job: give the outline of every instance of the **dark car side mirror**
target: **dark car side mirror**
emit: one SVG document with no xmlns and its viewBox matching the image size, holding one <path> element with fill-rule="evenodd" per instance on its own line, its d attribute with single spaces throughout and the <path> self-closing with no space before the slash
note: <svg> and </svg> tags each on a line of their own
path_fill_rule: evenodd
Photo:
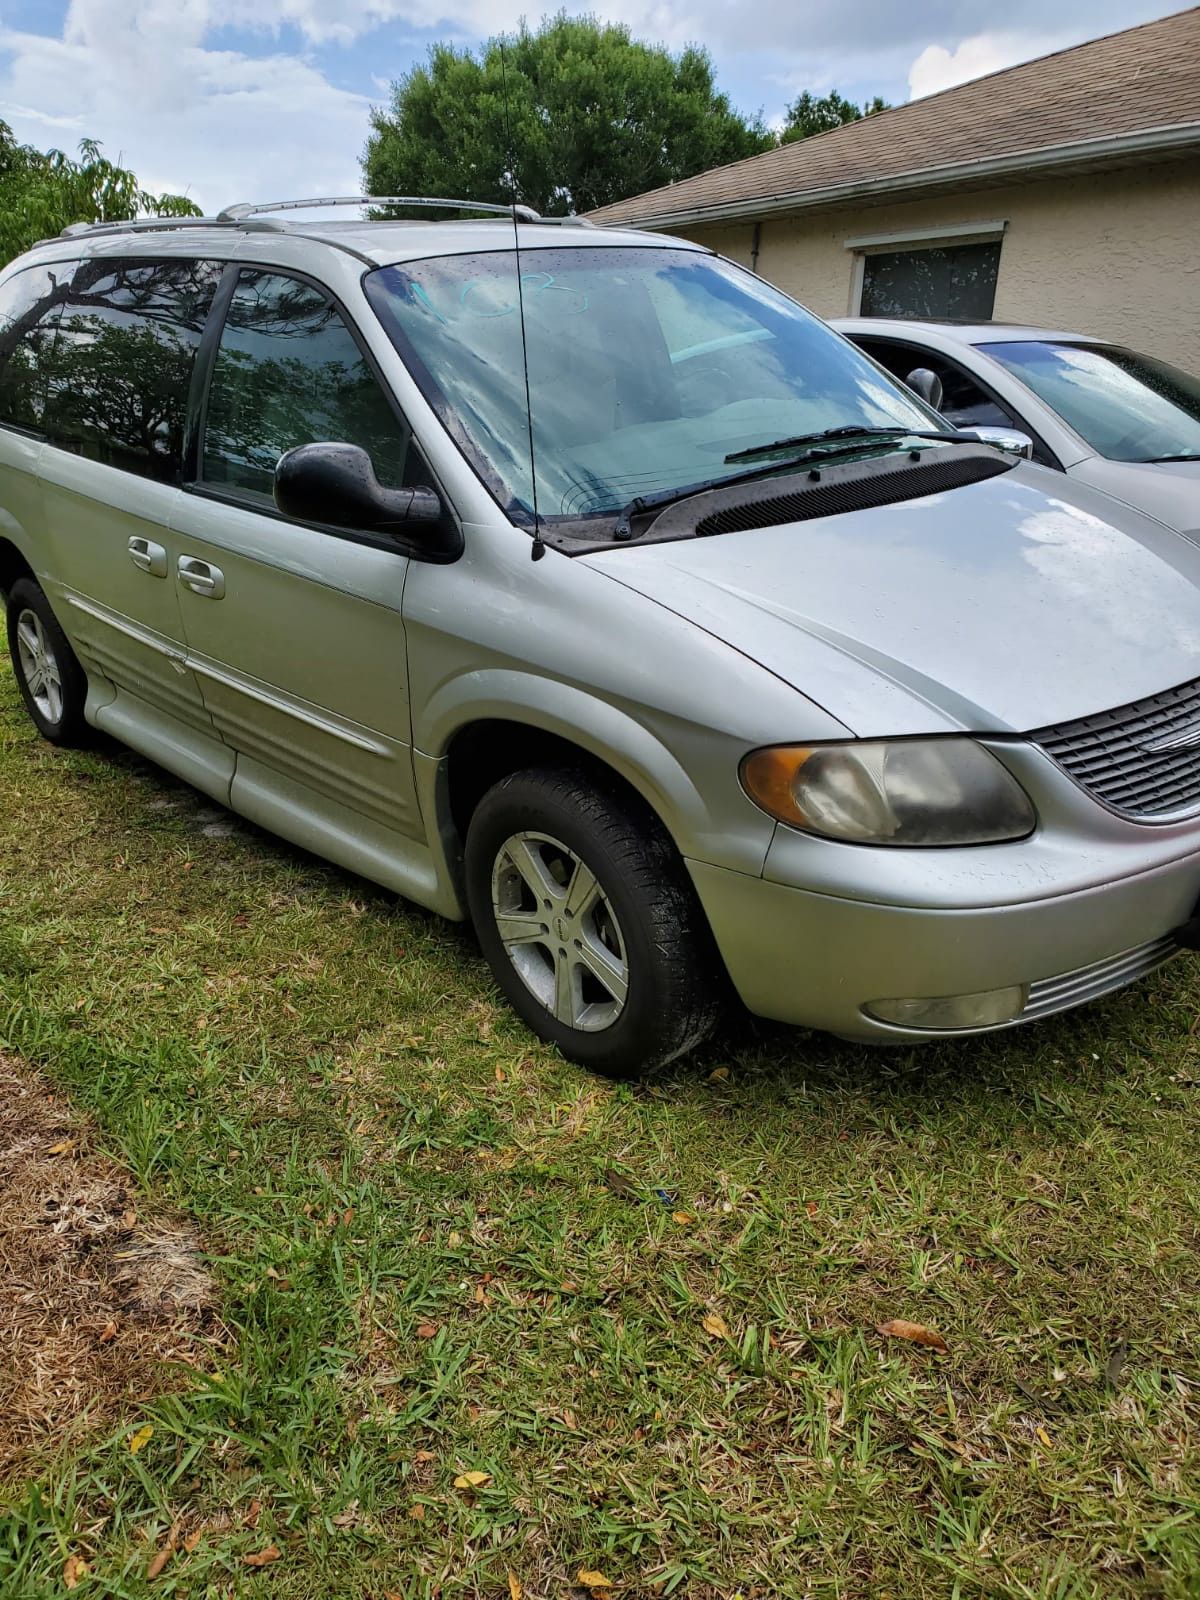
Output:
<svg viewBox="0 0 1200 1600">
<path fill-rule="evenodd" d="M 277 508 L 288 517 L 418 543 L 444 558 L 458 553 L 457 546 L 451 551 L 452 534 L 440 496 L 431 487 L 392 489 L 379 484 L 369 454 L 359 446 L 342 442 L 317 442 L 292 448 L 279 459 L 274 472 L 274 498 Z"/>
<path fill-rule="evenodd" d="M 941 380 L 935 372 L 927 368 L 919 367 L 908 373 L 904 381 L 908 387 L 935 410 L 941 410 L 943 398 L 943 386 Z"/>
</svg>

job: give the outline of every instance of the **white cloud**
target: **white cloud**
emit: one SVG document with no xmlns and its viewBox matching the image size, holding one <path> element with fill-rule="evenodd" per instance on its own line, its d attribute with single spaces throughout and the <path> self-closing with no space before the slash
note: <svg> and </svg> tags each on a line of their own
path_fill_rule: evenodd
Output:
<svg viewBox="0 0 1200 1600">
<path fill-rule="evenodd" d="M 926 46 L 907 69 L 910 99 L 920 98 L 1037 57 L 1077 41 L 1078 36 L 1051 35 L 1028 32 L 986 32 L 963 39 L 953 50 L 939 44 Z"/>
<path fill-rule="evenodd" d="M 401 21 L 411 27 L 440 27 L 444 36 L 472 39 L 517 26 L 528 7 L 520 0 L 307 0 L 71 0 L 60 38 L 0 28 L 0 105 L 18 137 L 43 147 L 53 143 L 72 149 L 85 134 L 100 139 L 108 156 L 131 166 L 146 189 L 186 192 L 207 211 L 238 200 L 359 191 L 371 97 L 335 86 L 317 66 L 311 53 L 286 53 L 275 44 L 285 26 L 297 29 L 313 48 L 350 44 L 385 21 Z M 684 24 L 670 6 L 649 0 L 612 0 L 608 15 L 625 14 L 644 34 L 682 43 Z M 266 54 L 207 48 L 206 41 L 221 27 L 262 35 Z M 379 74 L 365 79 L 383 102 L 390 81 Z"/>
<path fill-rule="evenodd" d="M 64 131 L 101 138 L 108 156 L 126 161 L 150 190 L 185 190 L 208 210 L 238 199 L 263 199 L 290 193 L 355 192 L 360 186 L 358 159 L 367 132 L 368 98 L 335 87 L 304 57 L 276 52 L 257 57 L 202 46 L 212 18 L 205 0 L 166 0 L 138 5 L 130 0 L 74 0 L 61 39 L 0 29 L 0 101 L 18 136 L 44 146 L 49 140 L 72 146 Z"/>
</svg>

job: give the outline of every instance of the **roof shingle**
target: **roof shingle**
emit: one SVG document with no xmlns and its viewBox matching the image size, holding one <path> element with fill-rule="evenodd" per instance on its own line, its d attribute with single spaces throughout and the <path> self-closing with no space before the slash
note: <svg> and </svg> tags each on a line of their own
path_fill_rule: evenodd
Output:
<svg viewBox="0 0 1200 1600">
<path fill-rule="evenodd" d="M 921 172 L 1008 156 L 1033 155 L 1066 145 L 1200 123 L 1200 6 L 1045 56 L 846 125 L 593 211 L 593 221 L 638 224 L 753 202 L 776 202 L 793 195 L 803 205 L 817 192 L 857 182 L 912 177 L 917 188 Z"/>
</svg>

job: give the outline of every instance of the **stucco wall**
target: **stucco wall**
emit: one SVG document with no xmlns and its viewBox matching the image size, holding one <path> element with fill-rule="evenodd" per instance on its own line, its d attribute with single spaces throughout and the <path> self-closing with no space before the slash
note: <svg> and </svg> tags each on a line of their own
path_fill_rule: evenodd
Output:
<svg viewBox="0 0 1200 1600">
<path fill-rule="evenodd" d="M 1180 163 L 942 196 L 927 200 L 767 219 L 761 226 L 758 271 L 825 317 L 850 313 L 855 254 L 844 247 L 848 237 L 1007 219 L 1001 255 L 994 318 L 1057 326 L 1118 340 L 1200 373 L 1200 169 Z M 686 230 L 690 236 L 749 266 L 753 224 Z"/>
</svg>

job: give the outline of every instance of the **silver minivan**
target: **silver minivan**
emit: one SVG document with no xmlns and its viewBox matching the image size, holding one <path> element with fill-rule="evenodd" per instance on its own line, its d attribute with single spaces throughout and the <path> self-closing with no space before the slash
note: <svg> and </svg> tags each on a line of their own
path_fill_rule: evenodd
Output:
<svg viewBox="0 0 1200 1600">
<path fill-rule="evenodd" d="M 1010 1027 L 1119 988 L 1196 941 L 1200 869 L 1200 547 L 1107 496 L 959 432 L 801 306 L 756 277 L 689 242 L 522 217 L 446 222 L 289 221 L 281 204 L 187 222 L 94 226 L 39 245 L 0 276 L 0 572 L 16 678 L 33 722 L 61 745 L 107 732 L 253 821 L 451 918 L 470 917 L 499 986 L 528 1025 L 574 1060 L 614 1075 L 670 1060 L 703 1039 L 731 990 L 755 1013 L 864 1041 L 902 1043 Z"/>
</svg>

